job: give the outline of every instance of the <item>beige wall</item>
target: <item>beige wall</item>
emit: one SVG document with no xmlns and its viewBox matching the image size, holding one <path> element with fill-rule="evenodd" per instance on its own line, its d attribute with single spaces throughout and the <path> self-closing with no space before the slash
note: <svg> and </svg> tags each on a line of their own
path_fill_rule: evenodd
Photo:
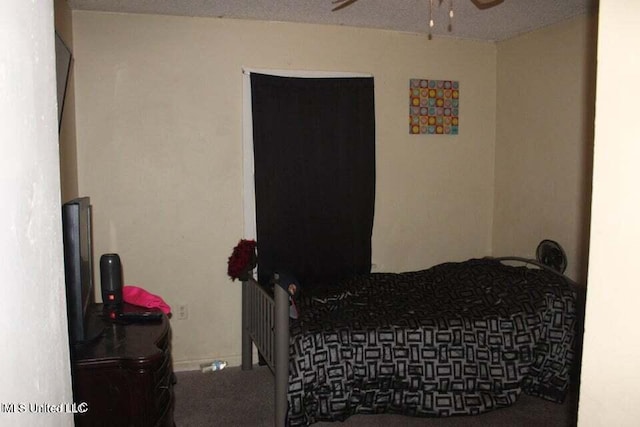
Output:
<svg viewBox="0 0 640 427">
<path fill-rule="evenodd" d="M 0 4 L 2 27 L 0 34 L 0 92 L 0 118 L 0 144 L 3 154 L 0 158 L 0 194 L 3 204 L 0 214 L 0 281 L 1 285 L 0 362 L 0 400 L 3 406 L 0 422 L 3 426 L 73 426 L 73 416 L 69 413 L 20 413 L 18 404 L 57 404 L 73 402 L 67 328 L 60 198 L 55 66 L 55 44 L 52 2 L 25 2 L 21 0 L 3 0 Z M 4 410 L 4 405 L 15 405 L 13 414 Z"/>
<path fill-rule="evenodd" d="M 72 63 L 67 82 L 67 86 L 62 119 L 59 132 L 59 144 L 61 191 L 61 198 L 63 202 L 67 201 L 78 196 L 77 153 L 75 116 L 75 109 L 74 64 Z M 55 0 L 54 3 L 55 30 L 73 54 L 73 36 L 72 13 L 70 8 L 65 0 Z"/>
<path fill-rule="evenodd" d="M 556 25 L 498 44 L 497 87 L 497 106 L 495 192 L 493 232 L 493 254 L 498 255 L 516 254 L 535 258 L 535 249 L 542 239 L 556 240 L 563 246 L 568 258 L 567 275 L 584 284 L 586 278 L 593 136 L 593 113 L 595 82 L 595 59 L 596 21 L 594 17 L 581 16 L 570 21 Z"/>
<path fill-rule="evenodd" d="M 377 177 L 376 212 L 373 240 L 373 260 L 379 270 L 394 271 L 422 268 L 439 262 L 486 255 L 491 249 L 495 125 L 496 47 L 490 43 L 448 40 L 428 40 L 422 35 L 340 27 L 143 15 L 124 15 L 76 11 L 73 15 L 80 194 L 91 195 L 94 206 L 95 255 L 117 251 L 122 257 L 126 284 L 136 284 L 164 297 L 172 305 L 189 304 L 189 320 L 171 320 L 174 333 L 174 360 L 178 368 L 193 367 L 198 362 L 221 357 L 238 364 L 240 351 L 240 287 L 226 276 L 226 263 L 232 248 L 243 235 L 242 186 L 242 67 L 306 70 L 352 71 L 374 74 L 376 87 Z M 458 79 L 461 85 L 461 129 L 458 137 L 429 137 L 408 135 L 408 90 L 409 78 Z"/>
<path fill-rule="evenodd" d="M 600 0 L 598 52 L 598 66 L 593 183 L 593 195 L 587 302 L 581 390 L 578 420 L 580 426 L 637 426 L 640 421 L 640 393 L 637 388 L 640 381 L 640 330 L 637 325 L 640 290 L 638 275 L 638 262 L 640 255 L 640 200 L 638 186 L 640 182 L 640 133 L 638 129 L 635 102 L 640 96 L 640 84 L 637 77 L 640 73 L 640 59 L 637 46 L 640 39 L 640 3 L 634 0 Z"/>
</svg>

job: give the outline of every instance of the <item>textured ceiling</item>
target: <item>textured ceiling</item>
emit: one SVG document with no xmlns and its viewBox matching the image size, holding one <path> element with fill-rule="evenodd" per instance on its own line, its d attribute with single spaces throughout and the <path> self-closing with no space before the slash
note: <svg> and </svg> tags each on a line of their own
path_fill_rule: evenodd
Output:
<svg viewBox="0 0 640 427">
<path fill-rule="evenodd" d="M 429 0 L 360 0 L 346 8 L 332 12 L 333 5 L 331 0 L 67 0 L 72 9 L 130 13 L 144 13 L 187 16 L 195 16 L 325 24 L 377 28 L 420 33 L 428 33 L 429 12 Z M 503 40 L 583 14 L 597 7 L 597 0 L 506 0 L 501 4 L 489 9 L 479 10 L 468 0 L 433 0 L 433 12 L 434 26 L 431 32 L 434 37 L 448 37 L 495 41 Z M 451 1 L 453 5 L 454 15 L 452 29 L 448 30 L 448 8 Z"/>
</svg>

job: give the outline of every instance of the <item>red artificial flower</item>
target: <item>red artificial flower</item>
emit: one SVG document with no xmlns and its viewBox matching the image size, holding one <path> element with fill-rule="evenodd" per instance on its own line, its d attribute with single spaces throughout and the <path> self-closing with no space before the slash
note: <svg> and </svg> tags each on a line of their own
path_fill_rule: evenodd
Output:
<svg viewBox="0 0 640 427">
<path fill-rule="evenodd" d="M 232 253 L 228 260 L 228 274 L 233 280 L 238 279 L 243 280 L 247 280 L 249 275 L 249 271 L 255 267 L 257 258 L 256 253 L 256 242 L 253 240 L 249 240 L 241 239 L 236 247 L 234 248 Z"/>
</svg>

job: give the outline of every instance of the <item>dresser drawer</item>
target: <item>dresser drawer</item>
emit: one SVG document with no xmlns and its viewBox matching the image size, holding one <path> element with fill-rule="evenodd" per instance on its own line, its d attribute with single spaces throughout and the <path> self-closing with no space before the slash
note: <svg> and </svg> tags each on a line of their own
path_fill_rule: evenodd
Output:
<svg viewBox="0 0 640 427">
<path fill-rule="evenodd" d="M 173 374 L 171 352 L 171 335 L 168 319 L 164 315 L 161 322 L 154 322 L 123 324 L 105 321 L 105 333 L 95 342 L 74 352 L 72 361 L 74 394 L 74 402 L 88 402 L 89 412 L 75 416 L 76 425 L 96 427 L 103 426 L 134 427 L 173 426 Z"/>
</svg>

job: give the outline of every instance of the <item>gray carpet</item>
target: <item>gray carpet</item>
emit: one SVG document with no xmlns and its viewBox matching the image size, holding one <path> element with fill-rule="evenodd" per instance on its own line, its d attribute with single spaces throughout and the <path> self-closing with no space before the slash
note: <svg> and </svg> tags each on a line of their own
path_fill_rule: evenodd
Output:
<svg viewBox="0 0 640 427">
<path fill-rule="evenodd" d="M 206 373 L 198 371 L 178 372 L 175 388 L 175 422 L 177 427 L 234 427 L 238 426 L 257 427 L 273 427 L 273 377 L 269 368 L 256 366 L 252 371 L 243 371 L 238 367 L 227 368 L 221 371 Z M 523 394 L 514 405 L 477 416 L 440 418 L 414 418 L 397 415 L 355 415 L 340 423 L 332 423 L 320 422 L 312 425 L 316 427 L 353 427 L 357 426 L 376 427 L 416 426 L 429 427 L 487 427 L 576 427 L 577 393 L 573 390 L 564 404 L 557 404 Z"/>
</svg>

